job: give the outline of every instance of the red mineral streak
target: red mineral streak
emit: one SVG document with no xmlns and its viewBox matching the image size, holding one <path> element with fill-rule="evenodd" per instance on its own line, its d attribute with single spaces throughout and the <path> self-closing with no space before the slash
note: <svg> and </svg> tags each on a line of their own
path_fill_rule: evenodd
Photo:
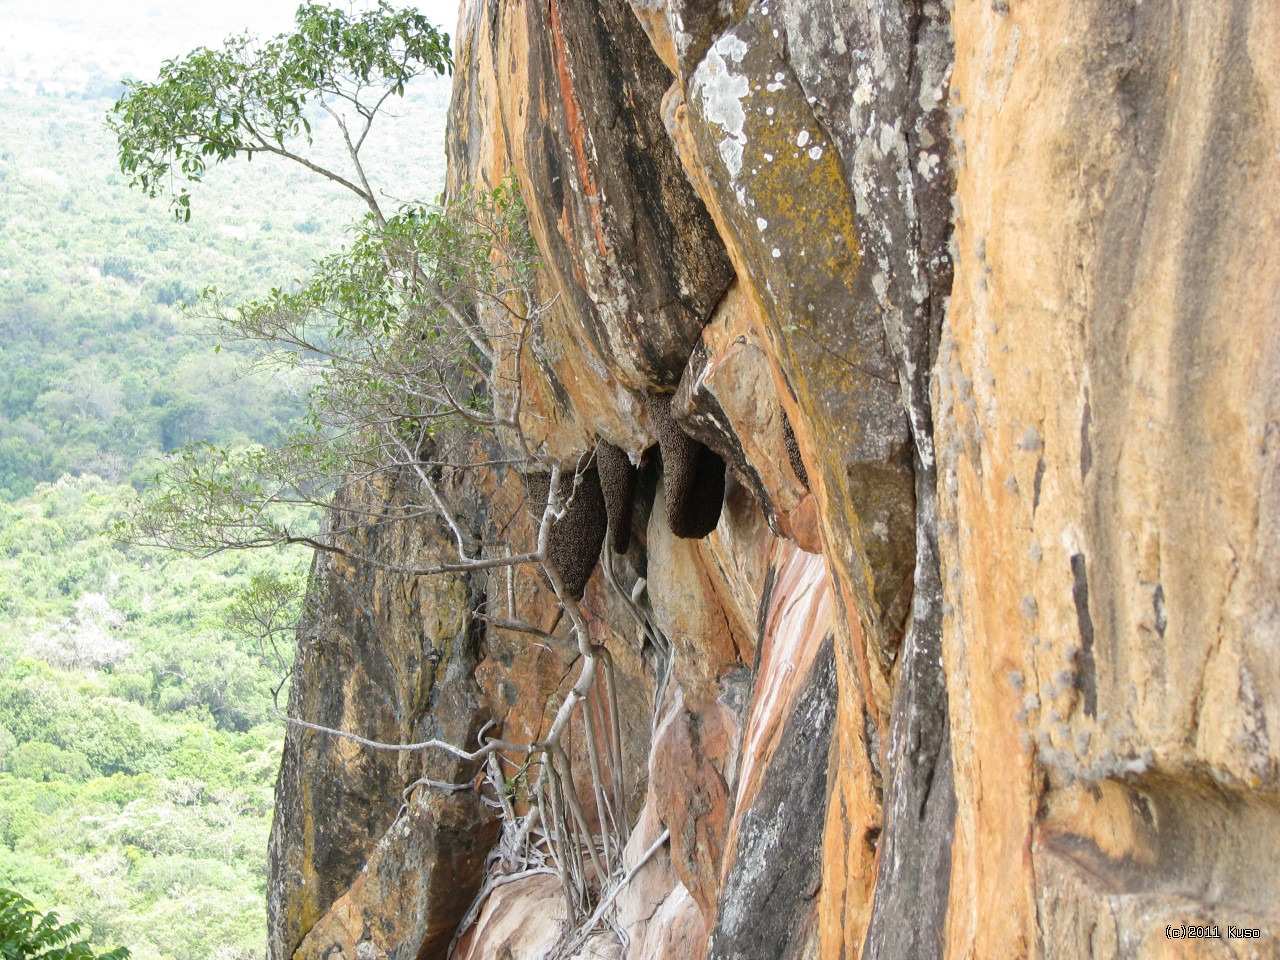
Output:
<svg viewBox="0 0 1280 960">
<path fill-rule="evenodd" d="M 594 178 L 585 140 L 587 133 L 577 98 L 561 20 L 559 0 L 551 0 L 550 11 L 552 33 L 551 38 L 555 53 L 556 69 L 565 116 L 565 121 L 572 140 L 577 171 L 580 179 L 582 195 L 586 198 L 599 253 L 603 259 L 608 260 L 608 246 L 601 217 L 599 190 Z"/>
</svg>

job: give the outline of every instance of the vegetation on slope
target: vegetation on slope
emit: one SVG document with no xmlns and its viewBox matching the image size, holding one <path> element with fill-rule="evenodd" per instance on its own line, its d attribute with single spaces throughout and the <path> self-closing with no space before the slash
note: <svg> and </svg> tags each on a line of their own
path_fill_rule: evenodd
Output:
<svg viewBox="0 0 1280 960">
<path fill-rule="evenodd" d="M 43 97 L 9 91 L 0 102 L 0 302 L 0 496 L 17 497 L 70 471 L 141 484 L 145 458 L 199 439 L 226 444 L 275 441 L 297 415 L 306 383 L 280 375 L 244 380 L 236 375 L 241 352 L 214 353 L 207 326 L 179 309 L 211 284 L 233 299 L 294 283 L 311 261 L 339 246 L 360 204 L 282 162 L 262 158 L 249 169 L 219 171 L 202 190 L 203 214 L 190 224 L 175 223 L 129 186 L 116 167 L 114 143 L 101 122 L 111 100 Z M 427 192 L 438 190 L 443 164 L 440 138 L 424 137 L 407 166 L 416 168 Z M 430 85 L 406 109 L 441 131 L 446 88 Z M 372 141 L 373 163 L 391 164 L 391 144 Z"/>
<path fill-rule="evenodd" d="M 265 855 L 282 734 L 270 698 L 280 664 L 253 636 L 231 629 L 228 616 L 252 578 L 300 578 L 299 557 L 267 552 L 225 554 L 199 560 L 168 551 L 120 545 L 103 532 L 133 494 L 130 488 L 91 478 L 65 478 L 14 504 L 0 505 L 0 603 L 7 628 L 0 635 L 0 887 L 13 887 L 41 904 L 64 905 L 85 923 L 95 942 L 128 943 L 140 960 L 260 957 L 264 938 Z"/>
<path fill-rule="evenodd" d="M 244 379 L 235 347 L 216 353 L 206 324 L 181 309 L 208 284 L 235 300 L 270 288 L 291 289 L 316 258 L 341 246 L 360 204 L 271 158 L 211 176 L 202 190 L 200 216 L 183 225 L 127 186 L 102 118 L 123 89 L 111 60 L 66 59 L 66 51 L 83 48 L 110 58 L 100 35 L 77 37 L 75 19 L 59 26 L 59 55 L 46 66 L 10 49 L 0 79 L 0 518 L 0 888 L 15 888 L 43 910 L 84 921 L 84 935 L 96 944 L 128 944 L 139 960 L 236 960 L 263 956 L 267 838 L 282 729 L 272 710 L 271 689 L 282 673 L 277 650 L 262 648 L 249 624 L 267 609 L 243 598 L 288 599 L 305 576 L 306 556 L 268 551 L 195 558 L 114 542 L 107 532 L 154 469 L 154 458 L 193 440 L 232 449 L 273 441 L 293 429 L 308 382 L 305 372 Z M 370 139 L 368 163 L 394 171 L 382 182 L 426 196 L 440 189 L 446 83 L 422 82 L 401 101 L 402 120 L 416 130 L 412 140 Z M 288 610 L 275 612 L 274 627 L 290 620 Z"/>
</svg>

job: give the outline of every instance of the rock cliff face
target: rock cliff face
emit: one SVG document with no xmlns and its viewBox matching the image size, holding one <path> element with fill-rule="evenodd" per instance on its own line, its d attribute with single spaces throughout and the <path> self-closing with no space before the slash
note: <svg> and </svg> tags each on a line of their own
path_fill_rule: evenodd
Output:
<svg viewBox="0 0 1280 960">
<path fill-rule="evenodd" d="M 291 728 L 277 794 L 270 898 L 273 958 L 810 958 L 1277 956 L 1280 946 L 1280 288 L 1280 8 L 1262 0 L 1179 5 L 1171 0 L 945 3 L 928 0 L 468 0 L 462 7 L 449 147 L 451 189 L 518 180 L 541 257 L 540 286 L 552 309 L 518 366 L 524 433 L 570 468 L 596 447 L 610 532 L 580 604 L 592 642 L 607 650 L 615 681 L 592 688 L 564 744 L 570 770 L 589 766 L 587 726 L 618 743 L 619 769 L 609 771 L 629 828 L 608 923 L 571 942 L 558 878 L 548 870 L 501 876 L 499 799 L 480 785 L 480 763 L 437 751 L 378 751 L 307 728 Z M 438 738 L 472 749 L 483 730 L 515 746 L 544 741 L 581 665 L 546 583 L 531 569 L 415 577 L 337 559 L 317 561 L 289 707 L 297 718 L 397 744 Z M 495 465 L 457 481 L 477 537 L 530 549 L 538 526 L 518 470 Z M 430 566 L 451 555 L 450 529 L 429 517 L 365 527 L 361 548 L 388 565 Z M 415 501 L 408 476 L 345 495 L 332 524 Z M 1171 940 L 1165 929 L 1191 923 L 1258 928 L 1258 939 Z M 512 753 L 510 804 L 524 802 Z"/>
</svg>

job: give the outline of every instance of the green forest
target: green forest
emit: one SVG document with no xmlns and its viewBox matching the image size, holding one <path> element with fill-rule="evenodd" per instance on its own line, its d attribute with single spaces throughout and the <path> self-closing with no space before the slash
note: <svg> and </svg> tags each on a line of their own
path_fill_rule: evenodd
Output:
<svg viewBox="0 0 1280 960">
<path fill-rule="evenodd" d="M 0 57 L 0 885 L 81 924 L 97 947 L 127 946 L 138 960 L 247 960 L 264 956 L 266 848 L 283 733 L 271 695 L 287 669 L 292 639 L 282 631 L 274 648 L 252 626 L 252 597 L 300 596 L 310 558 L 306 551 L 239 551 L 196 557 L 118 541 L 116 527 L 164 454 L 195 440 L 233 448 L 275 440 L 295 427 L 310 385 L 298 375 L 246 373 L 243 352 L 221 347 L 208 321 L 184 306 L 214 286 L 232 302 L 304 282 L 315 259 L 343 247 L 360 203 L 303 172 L 264 158 L 213 172 L 200 187 L 190 223 L 177 222 L 167 205 L 129 188 L 104 118 L 121 91 L 119 65 L 104 53 L 99 63 L 70 72 L 14 47 L 12 34 Z M 441 188 L 447 80 L 422 80 L 368 151 L 384 182 L 410 196 L 433 197 Z M 296 599 L 277 612 L 277 626 L 297 616 Z M 184 52 L 165 48 L 152 61 Z"/>
<path fill-rule="evenodd" d="M 264 933 L 265 851 L 282 735 L 270 698 L 280 668 L 271 652 L 232 627 L 231 607 L 253 577 L 299 577 L 301 556 L 240 552 L 202 559 L 116 543 L 105 533 L 133 491 L 94 477 L 67 477 L 0 507 L 0 606 L 5 622 L 0 653 L 0 884 L 82 920 L 97 943 L 127 943 L 139 959 L 260 956 Z"/>
</svg>

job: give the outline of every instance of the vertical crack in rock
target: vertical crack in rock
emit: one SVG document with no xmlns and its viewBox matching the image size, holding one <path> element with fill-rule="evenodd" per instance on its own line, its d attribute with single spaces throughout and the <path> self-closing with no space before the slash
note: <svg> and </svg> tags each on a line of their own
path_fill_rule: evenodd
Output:
<svg viewBox="0 0 1280 960">
<path fill-rule="evenodd" d="M 1093 457 L 1090 434 L 1091 420 L 1091 410 L 1087 390 L 1081 421 L 1081 444 L 1080 471 L 1082 480 L 1087 479 L 1093 464 Z"/>
<path fill-rule="evenodd" d="M 1072 594 L 1076 612 L 1081 645 L 1076 664 L 1076 681 L 1083 697 L 1083 704 L 1086 716 L 1097 717 L 1097 694 L 1096 667 L 1094 653 L 1094 626 L 1089 605 L 1089 593 L 1086 557 L 1078 553 L 1069 558 L 1073 579 Z"/>
<path fill-rule="evenodd" d="M 1046 469 L 1046 465 L 1044 457 L 1038 458 L 1033 482 L 1033 496 L 1032 511 L 1033 517 L 1038 510 L 1041 499 L 1043 481 Z"/>
</svg>

